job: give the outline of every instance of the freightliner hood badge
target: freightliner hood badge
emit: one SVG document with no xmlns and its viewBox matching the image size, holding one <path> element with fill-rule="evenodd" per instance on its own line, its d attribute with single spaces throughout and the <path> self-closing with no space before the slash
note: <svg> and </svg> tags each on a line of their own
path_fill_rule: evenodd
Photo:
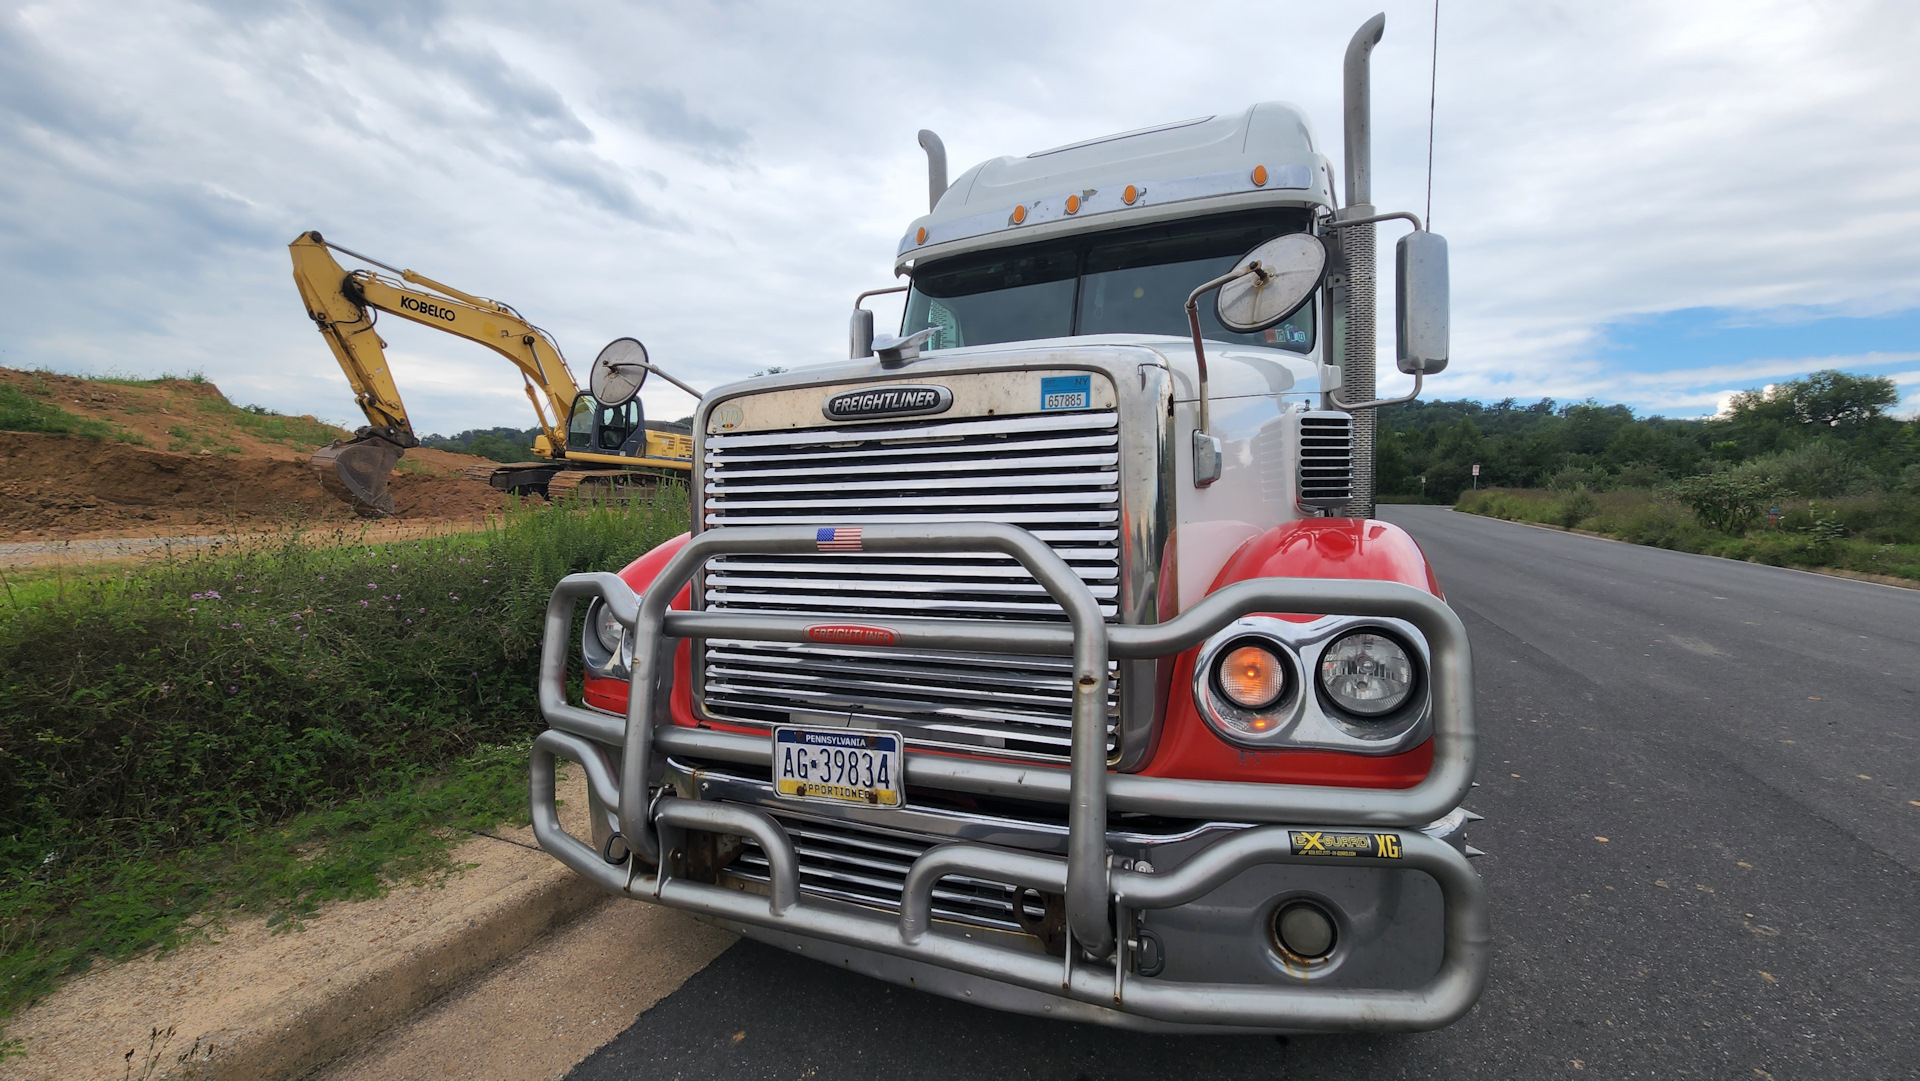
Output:
<svg viewBox="0 0 1920 1081">
<path fill-rule="evenodd" d="M 829 420 L 858 420 L 886 417 L 924 415 L 941 413 L 951 408 L 954 398 L 949 387 L 933 385 L 890 385 L 862 389 L 835 394 L 822 405 L 822 412 Z"/>
</svg>

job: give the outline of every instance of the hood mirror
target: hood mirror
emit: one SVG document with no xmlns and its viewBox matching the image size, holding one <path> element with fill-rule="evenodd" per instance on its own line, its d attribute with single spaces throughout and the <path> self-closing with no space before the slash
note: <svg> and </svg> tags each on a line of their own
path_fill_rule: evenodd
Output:
<svg viewBox="0 0 1920 1081">
<path fill-rule="evenodd" d="M 1262 332 L 1292 315 L 1310 300 L 1323 278 L 1328 264 L 1328 252 L 1323 242 L 1309 233 L 1288 233 L 1261 243 L 1236 262 L 1230 277 L 1216 292 L 1215 315 L 1222 326 L 1231 331 L 1244 334 Z"/>
<path fill-rule="evenodd" d="M 652 369 L 644 345 L 634 338 L 624 337 L 615 340 L 602 349 L 592 364 L 589 375 L 589 389 L 595 399 L 603 406 L 623 406 L 634 399 Z"/>
</svg>

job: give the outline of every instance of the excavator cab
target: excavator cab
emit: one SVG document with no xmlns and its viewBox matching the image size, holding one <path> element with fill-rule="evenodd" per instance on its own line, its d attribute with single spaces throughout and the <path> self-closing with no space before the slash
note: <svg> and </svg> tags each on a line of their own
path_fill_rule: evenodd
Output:
<svg viewBox="0 0 1920 1081">
<path fill-rule="evenodd" d="M 589 392 L 582 392 L 575 399 L 568 426 L 567 450 L 606 454 L 634 454 L 636 440 L 644 440 L 645 424 L 644 412 L 638 398 L 621 405 L 603 405 Z"/>
</svg>

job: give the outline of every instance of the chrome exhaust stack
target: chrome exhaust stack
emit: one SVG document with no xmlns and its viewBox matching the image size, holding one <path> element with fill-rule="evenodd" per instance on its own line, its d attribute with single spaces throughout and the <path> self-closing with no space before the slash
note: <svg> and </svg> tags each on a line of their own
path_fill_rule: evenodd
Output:
<svg viewBox="0 0 1920 1081">
<path fill-rule="evenodd" d="M 1350 402 L 1372 401 L 1376 392 L 1376 227 L 1368 224 L 1337 229 L 1335 285 L 1331 290 L 1335 341 L 1341 356 L 1341 397 Z M 1344 59 L 1345 204 L 1337 215 L 1339 219 L 1372 218 L 1376 212 L 1371 202 L 1370 93 L 1370 53 L 1383 36 L 1385 19 L 1383 12 L 1367 20 L 1351 38 Z M 1375 509 L 1375 455 L 1377 420 L 1374 408 L 1353 410 L 1352 497 L 1347 513 L 1353 518 L 1371 518 Z"/>
<path fill-rule="evenodd" d="M 923 129 L 918 132 L 918 143 L 926 152 L 928 158 L 929 180 L 929 211 L 936 209 L 940 198 L 948 188 L 947 173 L 947 157 L 943 142 L 937 134 L 930 130 Z"/>
</svg>

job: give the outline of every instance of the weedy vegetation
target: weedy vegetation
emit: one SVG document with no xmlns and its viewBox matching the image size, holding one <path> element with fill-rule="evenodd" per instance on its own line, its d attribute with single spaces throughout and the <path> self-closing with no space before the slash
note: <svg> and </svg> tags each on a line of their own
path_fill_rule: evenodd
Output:
<svg viewBox="0 0 1920 1081">
<path fill-rule="evenodd" d="M 466 833 L 525 817 L 525 746 L 541 728 L 535 685 L 545 606 L 555 580 L 574 571 L 617 568 L 686 527 L 686 492 L 671 489 L 643 505 L 514 505 L 485 531 L 384 544 L 290 536 L 270 545 L 237 545 L 89 578 L 43 577 L 0 588 L 0 1018 L 9 1015 L 89 963 L 178 945 L 236 913 L 262 914 L 291 927 L 325 901 L 375 896 L 396 880 L 430 880 L 454 870 L 448 854 Z"/>
<path fill-rule="evenodd" d="M 1785 566 L 1816 567 L 1920 580 L 1920 423 L 1888 414 L 1899 398 L 1893 380 L 1829 371 L 1734 397 L 1726 416 L 1700 420 L 1637 418 L 1624 406 L 1536 404 L 1440 402 L 1382 410 L 1381 486 L 1400 497 L 1454 500 L 1457 510 L 1594 532 L 1637 543 Z M 1468 489 L 1470 465 L 1477 463 L 1489 488 Z"/>
</svg>

